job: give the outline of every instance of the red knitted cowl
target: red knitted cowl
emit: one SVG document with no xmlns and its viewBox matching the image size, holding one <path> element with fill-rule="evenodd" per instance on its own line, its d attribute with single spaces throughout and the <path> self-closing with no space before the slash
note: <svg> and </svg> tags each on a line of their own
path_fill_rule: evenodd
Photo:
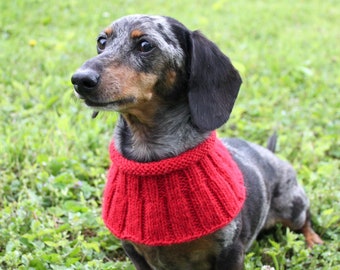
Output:
<svg viewBox="0 0 340 270">
<path fill-rule="evenodd" d="M 175 244 L 191 241 L 214 232 L 231 222 L 239 213 L 245 200 L 245 189 L 242 175 L 238 167 L 231 157 L 228 151 L 213 132 L 209 138 L 196 147 L 183 153 L 176 157 L 170 158 L 155 162 L 141 163 L 126 159 L 115 149 L 113 141 L 110 146 L 110 155 L 112 164 L 108 172 L 108 177 L 104 193 L 103 211 L 102 215 L 106 225 L 115 236 L 121 239 L 128 240 L 141 244 L 156 246 Z"/>
</svg>

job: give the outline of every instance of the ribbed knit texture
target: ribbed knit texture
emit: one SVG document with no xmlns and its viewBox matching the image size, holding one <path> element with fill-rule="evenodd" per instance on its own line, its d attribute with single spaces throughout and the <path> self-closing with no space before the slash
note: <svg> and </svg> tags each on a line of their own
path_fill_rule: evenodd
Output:
<svg viewBox="0 0 340 270">
<path fill-rule="evenodd" d="M 126 159 L 115 149 L 113 141 L 110 146 L 110 155 L 112 164 L 108 172 L 108 177 L 104 193 L 103 212 L 103 218 L 106 225 L 116 237 L 142 244 L 156 246 L 175 244 L 191 241 L 214 232 L 231 222 L 239 213 L 245 200 L 245 189 L 241 172 L 222 143 L 217 139 L 214 131 L 209 138 L 195 148 L 187 151 L 176 157 L 166 159 L 156 162 L 140 163 Z"/>
</svg>

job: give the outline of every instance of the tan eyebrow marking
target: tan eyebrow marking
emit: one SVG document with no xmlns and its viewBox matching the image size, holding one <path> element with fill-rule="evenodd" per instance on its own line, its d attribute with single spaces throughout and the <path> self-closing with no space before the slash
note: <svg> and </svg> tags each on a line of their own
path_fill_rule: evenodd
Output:
<svg viewBox="0 0 340 270">
<path fill-rule="evenodd" d="M 107 27 L 104 31 L 105 33 L 108 37 L 112 35 L 113 33 L 113 28 L 111 27 Z"/>
<path fill-rule="evenodd" d="M 138 38 L 144 35 L 144 33 L 140 30 L 136 29 L 132 31 L 130 35 L 132 39 L 133 38 Z"/>
</svg>

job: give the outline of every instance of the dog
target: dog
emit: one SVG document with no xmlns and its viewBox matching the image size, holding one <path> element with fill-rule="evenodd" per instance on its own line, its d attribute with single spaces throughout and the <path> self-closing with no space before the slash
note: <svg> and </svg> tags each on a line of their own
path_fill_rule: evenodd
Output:
<svg viewBox="0 0 340 270">
<path fill-rule="evenodd" d="M 202 192 L 209 191 L 208 200 L 200 204 L 200 199 L 195 201 L 194 208 L 187 204 L 188 198 L 179 196 L 194 181 L 201 181 L 199 176 L 192 180 L 176 176 L 172 181 L 179 181 L 180 189 L 176 189 L 174 203 L 179 200 L 182 206 L 164 208 L 167 219 L 162 218 L 163 212 L 156 212 L 149 216 L 145 214 L 152 205 L 140 193 L 144 182 L 155 182 L 163 187 L 151 190 L 149 195 L 160 200 L 173 200 L 165 193 L 173 182 L 161 177 L 157 181 L 141 181 L 127 195 L 112 199 L 107 194 L 114 196 L 118 189 L 113 183 L 104 193 L 104 203 L 107 207 L 103 214 L 106 224 L 113 233 L 119 231 L 110 224 L 117 222 L 122 230 L 135 226 L 144 226 L 138 237 L 121 231 L 117 237 L 122 239 L 123 248 L 138 270 L 155 270 L 188 269 L 203 270 L 243 269 L 245 253 L 259 233 L 279 222 L 293 230 L 302 232 L 308 247 L 322 243 L 322 239 L 312 230 L 309 208 L 309 202 L 303 189 L 297 182 L 295 172 L 291 165 L 275 156 L 275 136 L 269 144 L 269 149 L 237 138 L 219 139 L 214 138 L 215 130 L 228 121 L 242 82 L 241 77 L 227 56 L 223 54 L 217 46 L 198 31 L 191 31 L 175 19 L 163 16 L 130 15 L 115 21 L 98 35 L 97 44 L 98 55 L 85 62 L 71 78 L 77 96 L 94 110 L 94 117 L 101 111 L 114 111 L 119 113 L 111 146 L 113 153 L 132 174 L 141 167 L 163 168 L 165 161 L 186 157 L 187 153 L 198 147 L 202 150 L 208 143 L 223 145 L 231 169 L 237 177 L 240 188 L 231 191 L 238 190 L 235 209 L 227 202 L 222 201 L 223 194 L 216 189 L 217 198 L 210 197 L 216 177 L 212 174 Z M 193 224 L 198 227 L 209 223 L 209 214 L 218 211 L 229 214 L 232 220 L 209 229 L 194 236 Z M 124 193 L 136 180 L 127 180 L 121 189 Z M 220 201 L 218 208 L 208 207 L 210 200 Z M 116 206 L 120 204 L 117 214 L 107 217 Z M 167 238 L 156 230 L 167 232 L 166 226 L 170 227 Z M 111 175 L 120 173 L 120 164 Z M 189 196 L 200 188 L 195 188 L 185 195 Z M 196 218 L 204 211 L 205 218 Z M 125 213 L 130 206 L 132 213 Z M 178 226 L 170 220 L 178 220 Z M 177 231 L 184 235 L 176 237 Z"/>
</svg>

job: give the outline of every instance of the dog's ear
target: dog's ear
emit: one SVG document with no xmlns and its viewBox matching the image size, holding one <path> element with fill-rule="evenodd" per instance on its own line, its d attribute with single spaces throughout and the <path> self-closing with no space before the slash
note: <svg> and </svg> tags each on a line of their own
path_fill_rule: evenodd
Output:
<svg viewBox="0 0 340 270">
<path fill-rule="evenodd" d="M 238 71 L 234 68 L 229 59 L 221 52 L 217 46 L 206 38 L 198 31 L 194 31 L 191 35 L 191 58 L 188 97 L 192 121 L 199 129 L 206 131 L 215 129 L 221 126 L 228 120 L 238 93 L 242 81 Z"/>
</svg>

